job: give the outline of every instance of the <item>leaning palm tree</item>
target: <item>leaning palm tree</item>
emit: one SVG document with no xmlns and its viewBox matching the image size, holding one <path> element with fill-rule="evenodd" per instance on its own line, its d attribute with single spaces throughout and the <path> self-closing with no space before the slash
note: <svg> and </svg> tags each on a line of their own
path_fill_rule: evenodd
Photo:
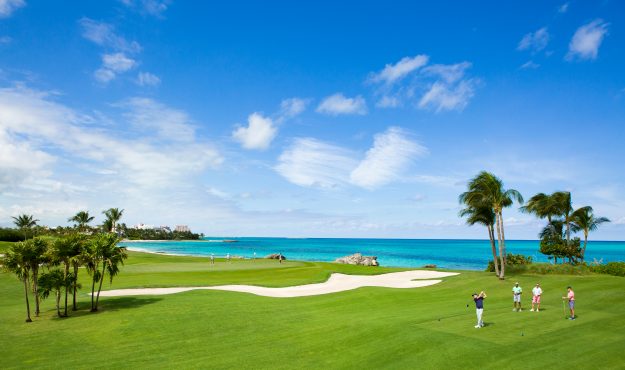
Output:
<svg viewBox="0 0 625 370">
<path fill-rule="evenodd" d="M 105 275 L 108 272 L 111 284 L 113 279 L 119 272 L 119 267 L 127 257 L 126 248 L 117 246 L 119 239 L 115 234 L 109 233 L 107 234 L 99 234 L 94 240 L 94 251 L 98 260 L 102 265 L 102 269 L 98 276 L 100 280 L 97 295 L 91 311 L 98 311 L 98 306 L 99 298 Z M 92 303 L 93 301 L 93 291 L 92 293 Z"/>
<path fill-rule="evenodd" d="M 29 260 L 29 256 L 31 253 L 29 250 L 29 245 L 23 242 L 19 242 L 12 245 L 8 252 L 2 258 L 0 262 L 4 270 L 14 273 L 24 285 L 24 289 L 27 315 L 26 322 L 32 322 L 30 314 L 29 289 L 29 280 L 31 276 L 31 265 Z"/>
<path fill-rule="evenodd" d="M 459 200 L 466 205 L 477 208 L 487 207 L 492 209 L 495 214 L 496 218 L 495 222 L 498 239 L 500 264 L 500 279 L 504 279 L 505 273 L 506 254 L 504 225 L 502 212 L 504 208 L 511 206 L 514 202 L 523 203 L 523 199 L 521 195 L 517 190 L 511 189 L 504 189 L 503 181 L 491 173 L 482 171 L 468 183 L 468 191 L 460 195 Z"/>
<path fill-rule="evenodd" d="M 590 231 L 595 231 L 602 223 L 611 222 L 608 218 L 604 217 L 596 217 L 593 213 L 593 209 L 589 206 L 585 206 L 587 207 L 582 207 L 574 211 L 571 217 L 572 221 L 571 229 L 575 232 L 583 231 L 584 235 L 584 245 L 581 252 L 581 258 L 582 262 L 584 259 L 586 247 L 587 247 L 588 235 Z"/>
<path fill-rule="evenodd" d="M 88 225 L 94 218 L 93 216 L 90 216 L 88 211 L 79 211 L 77 214 L 67 220 L 70 222 L 74 222 L 76 226 L 79 231 L 85 231 L 85 230 Z"/>
<path fill-rule="evenodd" d="M 488 231 L 493 256 L 493 260 L 496 276 L 500 277 L 499 265 L 497 257 L 497 253 L 495 243 L 494 230 L 495 218 L 495 214 L 491 208 L 487 207 L 478 208 L 468 207 L 461 210 L 458 214 L 462 217 L 467 217 L 466 221 L 468 225 L 480 224 L 486 226 Z"/>
<path fill-rule="evenodd" d="M 34 215 L 29 215 L 23 214 L 16 217 L 12 217 L 17 228 L 22 229 L 29 229 L 35 226 L 39 220 L 38 219 L 34 219 Z"/>
<path fill-rule="evenodd" d="M 111 229 L 107 231 L 116 232 L 116 227 L 117 223 L 121 218 L 123 214 L 124 210 L 120 210 L 117 208 L 111 208 L 109 209 L 103 212 L 103 213 L 110 222 Z"/>
<path fill-rule="evenodd" d="M 542 193 L 538 193 L 529 199 L 525 205 L 519 208 L 522 212 L 529 213 L 536 215 L 538 218 L 542 219 L 546 218 L 550 224 L 553 218 L 561 213 L 555 201 L 553 196 Z"/>
</svg>

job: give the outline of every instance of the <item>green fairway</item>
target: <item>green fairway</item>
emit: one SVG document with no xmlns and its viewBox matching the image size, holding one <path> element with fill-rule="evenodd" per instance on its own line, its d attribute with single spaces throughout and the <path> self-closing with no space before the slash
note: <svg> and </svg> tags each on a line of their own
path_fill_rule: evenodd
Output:
<svg viewBox="0 0 625 370">
<path fill-rule="evenodd" d="M 271 298 L 225 291 L 197 291 L 161 296 L 102 298 L 100 312 L 88 313 L 88 276 L 81 271 L 80 310 L 68 318 L 56 319 L 53 298 L 44 301 L 42 316 L 24 324 L 25 313 L 23 287 L 14 276 L 0 272 L 0 330 L 2 337 L 0 356 L 2 368 L 272 368 L 489 368 L 596 369 L 623 368 L 625 341 L 625 278 L 604 275 L 566 276 L 518 275 L 501 282 L 484 272 L 463 272 L 434 286 L 411 289 L 365 288 L 340 293 L 300 298 Z M 206 258 L 183 257 L 130 253 L 129 259 L 110 287 L 105 281 L 105 288 L 245 284 L 283 286 L 324 281 L 331 273 L 370 274 L 397 271 L 401 269 L 361 267 L 321 263 L 266 260 L 234 260 L 230 263 L 220 260 L 212 267 Z M 561 297 L 569 283 L 576 289 L 578 320 L 564 320 Z M 475 310 L 470 293 L 486 290 L 484 320 L 487 327 L 475 329 Z M 512 312 L 511 287 L 517 279 L 525 291 L 523 313 Z M 544 290 L 542 312 L 529 312 L 531 288 L 539 280 Z"/>
</svg>

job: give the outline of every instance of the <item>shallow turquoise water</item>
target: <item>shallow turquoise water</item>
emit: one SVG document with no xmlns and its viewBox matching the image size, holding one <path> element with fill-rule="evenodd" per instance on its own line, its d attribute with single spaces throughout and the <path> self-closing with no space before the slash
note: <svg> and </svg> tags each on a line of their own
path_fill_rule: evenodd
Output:
<svg viewBox="0 0 625 370">
<path fill-rule="evenodd" d="M 120 243 L 135 250 L 188 255 L 224 257 L 228 252 L 233 256 L 252 258 L 255 252 L 258 258 L 274 253 L 282 253 L 287 259 L 315 261 L 332 261 L 339 257 L 359 252 L 363 254 L 377 256 L 381 266 L 420 267 L 426 264 L 434 264 L 441 268 L 483 270 L 492 255 L 489 240 L 401 239 L 332 239 L 310 238 L 299 239 L 283 238 L 258 238 L 252 237 L 236 238 L 234 243 L 223 242 L 224 238 L 216 237 L 208 237 L 201 241 L 131 242 Z M 615 261 L 625 261 L 625 241 L 589 241 L 586 256 L 587 261 L 603 259 L 604 262 Z M 507 240 L 506 244 L 507 252 L 532 256 L 535 261 L 548 262 L 547 258 L 539 253 L 539 242 L 535 240 Z"/>
</svg>

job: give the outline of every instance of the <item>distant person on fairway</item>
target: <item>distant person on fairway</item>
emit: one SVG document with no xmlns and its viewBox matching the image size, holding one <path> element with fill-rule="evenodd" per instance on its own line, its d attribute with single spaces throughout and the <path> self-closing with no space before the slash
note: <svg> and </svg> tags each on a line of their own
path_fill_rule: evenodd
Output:
<svg viewBox="0 0 625 370">
<path fill-rule="evenodd" d="M 568 300 L 569 307 L 570 311 L 570 315 L 569 319 L 571 320 L 575 320 L 575 312 L 574 308 L 575 304 L 575 295 L 573 290 L 571 286 L 567 286 L 567 296 L 561 298 L 564 300 Z"/>
<path fill-rule="evenodd" d="M 479 294 L 475 293 L 472 294 L 472 296 L 476 306 L 477 323 L 475 327 L 476 328 L 480 328 L 484 326 L 483 319 L 482 321 L 483 313 L 483 300 L 487 297 L 484 291 L 481 291 Z"/>
<path fill-rule="evenodd" d="M 227 262 L 231 263 L 230 262 L 230 253 L 227 253 L 226 258 Z"/>
<path fill-rule="evenodd" d="M 521 306 L 521 302 L 522 288 L 520 287 L 518 282 L 516 282 L 514 287 L 512 288 L 513 298 L 513 311 L 517 311 L 518 312 L 522 311 Z"/>
<path fill-rule="evenodd" d="M 210 264 L 213 265 L 215 264 L 214 256 L 215 255 L 211 253 L 210 258 Z"/>
<path fill-rule="evenodd" d="M 533 297 L 532 300 L 532 307 L 530 311 L 534 311 L 539 312 L 540 302 L 541 297 L 542 293 L 542 290 L 539 283 L 537 283 L 535 287 L 532 290 Z M 535 306 L 536 304 L 536 308 L 535 310 Z"/>
</svg>

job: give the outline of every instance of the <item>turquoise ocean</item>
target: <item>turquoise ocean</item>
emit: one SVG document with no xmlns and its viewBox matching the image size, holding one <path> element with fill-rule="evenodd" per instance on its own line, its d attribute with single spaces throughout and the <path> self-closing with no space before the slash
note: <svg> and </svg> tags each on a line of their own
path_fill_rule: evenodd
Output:
<svg viewBox="0 0 625 370">
<path fill-rule="evenodd" d="M 435 264 L 438 268 L 483 270 L 492 255 L 489 240 L 398 239 L 349 239 L 313 238 L 277 238 L 251 237 L 233 238 L 207 237 L 198 241 L 161 241 L 139 242 L 124 242 L 120 244 L 133 250 L 160 253 L 186 255 L 223 257 L 227 254 L 252 259 L 255 253 L 258 258 L 274 253 L 282 253 L 288 260 L 321 261 L 329 262 L 343 256 L 355 253 L 366 255 L 377 256 L 381 266 L 420 267 L 426 264 Z M 595 259 L 605 262 L 616 261 L 625 261 L 625 241 L 589 241 L 586 253 L 586 260 L 591 262 Z M 507 252 L 532 256 L 535 262 L 548 262 L 547 257 L 539 253 L 539 242 L 535 240 L 506 240 Z M 224 240 L 236 240 L 228 243 Z"/>
</svg>

